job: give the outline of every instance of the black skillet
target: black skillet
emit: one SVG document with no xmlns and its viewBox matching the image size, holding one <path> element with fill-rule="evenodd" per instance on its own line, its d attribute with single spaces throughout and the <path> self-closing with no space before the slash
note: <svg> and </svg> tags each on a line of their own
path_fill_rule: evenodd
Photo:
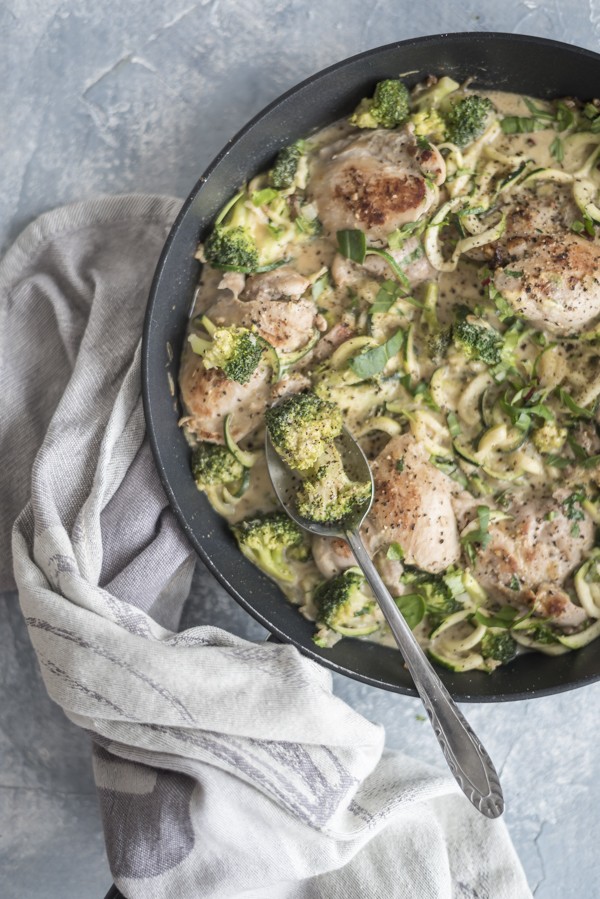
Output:
<svg viewBox="0 0 600 899">
<path fill-rule="evenodd" d="M 168 237 L 156 271 L 147 308 L 143 342 L 143 393 L 148 433 L 161 479 L 178 519 L 204 563 L 233 597 L 280 640 L 293 643 L 300 651 L 332 669 L 372 685 L 416 696 L 409 675 L 401 664 L 396 650 L 345 638 L 331 650 L 318 649 L 312 641 L 313 627 L 285 600 L 278 587 L 240 554 L 225 524 L 196 489 L 190 473 L 188 448 L 176 423 L 180 414 L 167 373 L 176 384 L 179 355 L 200 267 L 193 257 L 198 242 L 222 205 L 243 181 L 268 167 L 279 148 L 350 112 L 362 97 L 369 94 L 377 81 L 402 74 L 410 86 L 431 73 L 449 75 L 459 81 L 474 76 L 476 86 L 517 92 L 548 98 L 573 95 L 588 99 L 600 93 L 600 55 L 565 44 L 534 37 L 485 33 L 462 33 L 417 38 L 368 51 L 318 73 L 277 99 L 241 130 L 214 160 L 191 192 Z M 491 675 L 477 671 L 457 674 L 440 669 L 440 676 L 453 696 L 459 701 L 501 701 L 539 696 L 570 689 L 600 679 L 600 645 L 593 643 L 585 649 L 555 658 L 529 653 Z"/>
</svg>

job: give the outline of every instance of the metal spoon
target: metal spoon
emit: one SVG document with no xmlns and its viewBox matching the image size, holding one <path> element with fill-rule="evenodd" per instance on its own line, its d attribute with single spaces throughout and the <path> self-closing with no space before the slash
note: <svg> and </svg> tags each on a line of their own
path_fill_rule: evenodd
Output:
<svg viewBox="0 0 600 899">
<path fill-rule="evenodd" d="M 299 515 L 296 506 L 295 497 L 300 482 L 297 475 L 279 457 L 266 432 L 266 456 L 269 473 L 275 492 L 284 509 L 296 523 L 311 533 L 327 537 L 341 537 L 347 540 L 371 588 L 393 634 L 425 708 L 448 765 L 458 784 L 467 797 L 482 814 L 490 818 L 500 817 L 505 807 L 498 775 L 488 754 L 447 691 L 413 634 L 378 573 L 360 537 L 359 530 L 373 502 L 374 486 L 369 464 L 363 451 L 345 428 L 336 442 L 341 452 L 348 476 L 354 480 L 371 483 L 371 498 L 348 519 L 333 526 L 313 522 Z"/>
</svg>

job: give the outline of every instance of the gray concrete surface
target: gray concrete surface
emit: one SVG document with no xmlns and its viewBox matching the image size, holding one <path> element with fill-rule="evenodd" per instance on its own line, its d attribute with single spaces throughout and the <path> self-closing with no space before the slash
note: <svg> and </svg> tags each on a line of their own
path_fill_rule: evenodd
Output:
<svg viewBox="0 0 600 899">
<path fill-rule="evenodd" d="M 5 0 L 0 3 L 0 146 L 1 152 L 0 247 L 4 247 L 41 211 L 95 194 L 137 190 L 184 196 L 212 157 L 248 118 L 287 88 L 322 67 L 367 48 L 416 35 L 463 30 L 496 30 L 552 37 L 596 50 L 600 48 L 600 0 L 507 0 L 499 5 L 471 0 L 370 1 L 250 0 L 153 0 L 121 2 L 114 0 Z M 90 768 L 88 743 L 46 696 L 14 594 L 6 594 L 0 604 L 0 896 L 4 899 L 90 899 L 103 897 L 110 883 Z M 537 899 L 594 899 L 600 895 L 596 834 L 600 823 L 599 684 L 569 694 L 512 704 L 470 706 L 467 713 L 500 769 L 507 799 L 507 822 Z M 336 676 L 336 692 L 367 717 L 386 726 L 389 744 L 439 764 L 439 750 L 415 700 L 390 695 Z M 198 567 L 184 623 L 215 623 L 255 640 L 265 633 Z"/>
</svg>

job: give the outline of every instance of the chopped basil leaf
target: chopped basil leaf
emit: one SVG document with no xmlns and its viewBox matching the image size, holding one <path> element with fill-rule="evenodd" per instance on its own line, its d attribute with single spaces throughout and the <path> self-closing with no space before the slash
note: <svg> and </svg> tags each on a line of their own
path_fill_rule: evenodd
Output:
<svg viewBox="0 0 600 899">
<path fill-rule="evenodd" d="M 350 362 L 349 366 L 356 375 L 363 379 L 369 378 L 383 371 L 388 361 L 398 354 L 403 345 L 405 336 L 403 330 L 399 329 L 385 343 L 381 345 L 368 350 L 353 358 Z"/>
<path fill-rule="evenodd" d="M 460 469 L 454 461 L 432 456 L 430 459 L 433 465 L 453 480 L 460 484 L 465 490 L 468 486 L 468 479 L 464 472 Z"/>
<path fill-rule="evenodd" d="M 341 254 L 352 261 L 363 265 L 366 255 L 377 255 L 384 259 L 390 267 L 398 280 L 406 290 L 410 291 L 411 284 L 400 265 L 388 251 L 367 246 L 366 237 L 363 231 L 356 229 L 345 229 L 337 232 L 338 247 Z M 422 304 L 411 298 L 412 304 L 422 309 Z"/>
<path fill-rule="evenodd" d="M 422 620 L 425 614 L 425 603 L 421 595 L 416 594 L 407 594 L 400 596 L 394 598 L 394 601 L 411 629 L 414 629 Z"/>
<path fill-rule="evenodd" d="M 410 291 L 411 286 L 410 282 L 401 267 L 396 261 L 391 254 L 384 250 L 373 248 L 368 248 L 365 255 L 377 255 L 383 258 L 388 264 L 400 282 L 407 291 Z M 419 305 L 415 300 L 414 305 Z"/>
<path fill-rule="evenodd" d="M 251 197 L 253 205 L 260 206 L 269 203 L 279 195 L 278 191 L 272 188 L 266 188 L 262 190 L 253 192 Z"/>
<path fill-rule="evenodd" d="M 369 314 L 385 313 L 389 311 L 399 297 L 403 296 L 403 289 L 396 281 L 385 280 L 379 289 L 374 301 L 369 310 Z"/>
<path fill-rule="evenodd" d="M 575 458 L 579 463 L 583 462 L 588 459 L 588 455 L 584 448 L 570 435 L 567 438 L 567 442 L 572 451 Z"/>
<path fill-rule="evenodd" d="M 595 227 L 594 222 L 588 214 L 583 213 L 583 220 L 576 220 L 571 223 L 570 230 L 577 234 L 581 234 L 584 232 L 593 238 L 595 235 Z"/>
<path fill-rule="evenodd" d="M 530 112 L 536 117 L 540 119 L 552 121 L 555 118 L 552 112 L 536 105 L 532 100 L 527 97 L 523 97 L 523 101 L 527 107 Z"/>
<path fill-rule="evenodd" d="M 528 133 L 549 128 L 551 123 L 536 116 L 528 117 L 506 116 L 500 122 L 501 128 L 504 134 Z"/>
<path fill-rule="evenodd" d="M 399 543 L 395 542 L 390 544 L 386 554 L 386 558 L 395 561 L 403 561 L 405 557 L 404 551 Z"/>
<path fill-rule="evenodd" d="M 409 236 L 418 236 L 424 231 L 427 220 L 424 216 L 423 220 L 412 222 L 408 222 L 388 235 L 388 247 L 391 249 L 397 249 L 401 248 Z"/>
<path fill-rule="evenodd" d="M 582 468 L 589 469 L 596 468 L 600 463 L 600 454 L 596 454 L 588 457 L 584 460 L 579 463 Z"/>
<path fill-rule="evenodd" d="M 482 505 L 477 506 L 478 526 L 464 534 L 460 539 L 471 564 L 475 563 L 476 551 L 473 544 L 477 544 L 481 549 L 485 549 L 491 540 L 491 536 L 488 531 L 490 516 L 490 510 L 488 506 Z"/>
<path fill-rule="evenodd" d="M 554 454 L 544 454 L 544 460 L 547 465 L 560 469 L 566 468 L 573 464 L 573 460 Z"/>
<path fill-rule="evenodd" d="M 360 230 L 355 229 L 351 230 L 341 230 L 337 232 L 337 237 L 339 250 L 342 255 L 351 260 L 360 264 L 364 262 L 367 247 L 365 234 Z"/>
<path fill-rule="evenodd" d="M 475 612 L 475 617 L 478 623 L 486 627 L 502 628 L 507 629 L 513 626 L 519 614 L 517 609 L 510 606 L 506 606 L 494 613 L 484 614 L 478 608 Z"/>
<path fill-rule="evenodd" d="M 457 436 L 461 433 L 461 429 L 460 424 L 458 418 L 455 413 L 451 412 L 447 416 L 447 420 L 448 426 L 450 433 L 453 438 Z"/>
<path fill-rule="evenodd" d="M 561 401 L 567 408 L 571 412 L 577 417 L 581 418 L 592 419 L 594 418 L 594 412 L 591 410 L 583 408 L 576 403 L 564 389 L 560 388 L 559 391 L 559 396 Z"/>
<path fill-rule="evenodd" d="M 566 518 L 572 521 L 580 521 L 584 519 L 585 515 L 580 505 L 586 500 L 586 494 L 582 489 L 575 491 L 564 500 L 561 504 Z"/>
<path fill-rule="evenodd" d="M 560 137 L 556 136 L 550 146 L 550 153 L 554 159 L 556 159 L 558 162 L 562 162 L 564 158 L 564 146 L 562 141 Z"/>
<path fill-rule="evenodd" d="M 329 273 L 325 272 L 312 286 L 312 298 L 315 303 L 320 296 L 330 285 Z"/>
<path fill-rule="evenodd" d="M 575 121 L 574 111 L 562 101 L 558 101 L 557 106 L 556 119 L 557 127 L 560 132 L 564 131 L 571 127 Z"/>
</svg>

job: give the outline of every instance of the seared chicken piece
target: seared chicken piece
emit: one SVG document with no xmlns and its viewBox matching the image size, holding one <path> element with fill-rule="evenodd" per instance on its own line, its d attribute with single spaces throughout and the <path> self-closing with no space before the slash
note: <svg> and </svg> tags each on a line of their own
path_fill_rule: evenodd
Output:
<svg viewBox="0 0 600 899">
<path fill-rule="evenodd" d="M 312 550 L 314 562 L 322 575 L 328 579 L 357 564 L 353 554 L 348 544 L 344 539 L 315 536 L 312 541 Z"/>
<path fill-rule="evenodd" d="M 516 190 L 510 197 L 504 241 L 508 242 L 509 248 L 513 240 L 516 248 L 516 240 L 524 236 L 533 236 L 537 233 L 554 234 L 568 231 L 572 222 L 580 213 L 573 200 L 571 187 L 562 187 L 556 184 L 551 184 L 550 188 L 542 184 L 536 188 Z"/>
<path fill-rule="evenodd" d="M 310 285 L 310 281 L 294 269 L 288 266 L 282 266 L 269 272 L 250 276 L 247 280 L 241 298 L 245 301 L 257 300 L 262 301 L 285 299 L 292 300 L 299 300 Z"/>
<path fill-rule="evenodd" d="M 387 558 L 387 551 L 383 550 L 376 555 L 374 561 L 377 569 L 382 579 L 392 594 L 392 596 L 397 596 L 404 592 L 411 592 L 411 587 L 407 588 L 401 585 L 401 577 L 404 572 L 404 566 L 401 561 Z"/>
<path fill-rule="evenodd" d="M 246 281 L 246 274 L 235 272 L 225 272 L 222 277 L 218 285 L 219 289 L 223 290 L 227 289 L 231 291 L 234 297 L 237 299 L 239 295 L 244 289 Z"/>
<path fill-rule="evenodd" d="M 411 127 L 396 131 L 379 130 L 339 141 L 324 150 L 315 165 L 310 182 L 311 197 L 318 207 L 318 216 L 326 231 L 332 234 L 341 229 L 362 229 L 371 241 L 384 241 L 388 234 L 407 222 L 415 221 L 430 210 L 437 198 L 437 192 L 432 185 L 440 185 L 445 180 L 445 162 L 437 149 L 429 144 L 427 148 L 419 147 Z"/>
<path fill-rule="evenodd" d="M 274 403 L 285 397 L 310 389 L 311 385 L 310 378 L 306 375 L 299 371 L 290 371 L 279 381 L 272 386 L 271 393 L 271 402 Z"/>
<path fill-rule="evenodd" d="M 312 336 L 317 310 L 312 300 L 302 296 L 311 283 L 288 266 L 273 271 L 249 277 L 239 298 L 228 295 L 219 298 L 207 311 L 206 315 L 216 325 L 236 325 L 256 329 L 260 335 L 281 352 L 290 352 L 301 348 Z"/>
<path fill-rule="evenodd" d="M 239 297 L 235 296 L 234 288 L 241 286 L 238 282 L 223 279 L 222 284 L 228 288 L 207 311 L 207 316 L 216 326 L 234 325 L 253 328 L 274 347 L 283 352 L 290 352 L 304 346 L 312 336 L 317 310 L 311 299 L 301 298 L 310 282 L 291 268 L 283 267 L 276 270 L 247 278 Z M 226 416 L 232 413 L 232 437 L 237 441 L 259 426 L 267 406 L 278 396 L 273 396 L 270 383 L 271 369 L 265 364 L 260 365 L 248 383 L 243 385 L 229 379 L 218 369 L 205 370 L 200 356 L 193 353 L 187 343 L 183 354 L 180 376 L 181 396 L 185 410 L 190 419 L 186 424 L 187 429 L 201 440 L 223 443 L 223 427 Z"/>
<path fill-rule="evenodd" d="M 589 516 L 581 511 L 583 518 L 577 520 L 567 517 L 565 503 L 568 491 L 557 491 L 553 497 L 529 500 L 514 504 L 509 510 L 511 518 L 489 524 L 488 532 L 491 539 L 486 548 L 478 553 L 473 574 L 495 601 L 520 607 L 531 606 L 542 615 L 551 617 L 558 624 L 568 626 L 578 625 L 587 618 L 583 609 L 573 603 L 561 587 L 581 562 L 594 543 L 594 525 Z"/>
<path fill-rule="evenodd" d="M 396 541 L 403 549 L 406 563 L 433 573 L 441 572 L 460 559 L 460 545 L 456 519 L 452 505 L 453 482 L 429 461 L 429 453 L 409 434 L 393 437 L 373 463 L 373 473 L 375 481 L 375 500 L 363 530 L 371 553 Z"/>
<path fill-rule="evenodd" d="M 205 369 L 201 357 L 193 352 L 187 342 L 183 352 L 179 379 L 182 403 L 189 418 L 185 427 L 200 440 L 224 444 L 223 429 L 226 416 L 232 414 L 232 437 L 237 441 L 257 427 L 261 422 L 271 394 L 270 380 L 272 372 L 268 366 L 260 365 L 248 383 L 240 384 L 227 378 L 219 369 Z"/>
<path fill-rule="evenodd" d="M 311 355 L 311 361 L 319 362 L 329 357 L 337 347 L 355 335 L 355 330 L 348 322 L 342 319 L 342 320 L 333 325 L 331 329 L 320 339 Z"/>
<path fill-rule="evenodd" d="M 535 595 L 535 611 L 543 617 L 548 618 L 561 627 L 578 627 L 586 620 L 587 614 L 580 606 L 573 603 L 567 592 L 553 584 L 547 583 L 541 583 L 538 588 Z"/>
<path fill-rule="evenodd" d="M 577 333 L 595 324 L 600 315 L 600 245 L 570 231 L 570 223 L 581 216 L 569 195 L 556 190 L 553 198 L 538 196 L 528 191 L 520 193 L 520 203 L 509 213 L 505 237 L 499 246 L 499 255 L 503 265 L 495 270 L 494 285 L 509 302 L 517 314 L 525 318 L 537 327 L 562 336 Z"/>
<path fill-rule="evenodd" d="M 574 234 L 566 234 L 558 237 L 539 235 L 528 239 L 526 250 L 523 256 L 512 256 L 505 268 L 497 270 L 494 277 L 494 285 L 503 295 L 517 313 L 537 327 L 562 336 L 575 334 L 596 323 L 600 314 L 600 247 Z M 518 274 L 513 273 L 517 268 Z"/>
</svg>

